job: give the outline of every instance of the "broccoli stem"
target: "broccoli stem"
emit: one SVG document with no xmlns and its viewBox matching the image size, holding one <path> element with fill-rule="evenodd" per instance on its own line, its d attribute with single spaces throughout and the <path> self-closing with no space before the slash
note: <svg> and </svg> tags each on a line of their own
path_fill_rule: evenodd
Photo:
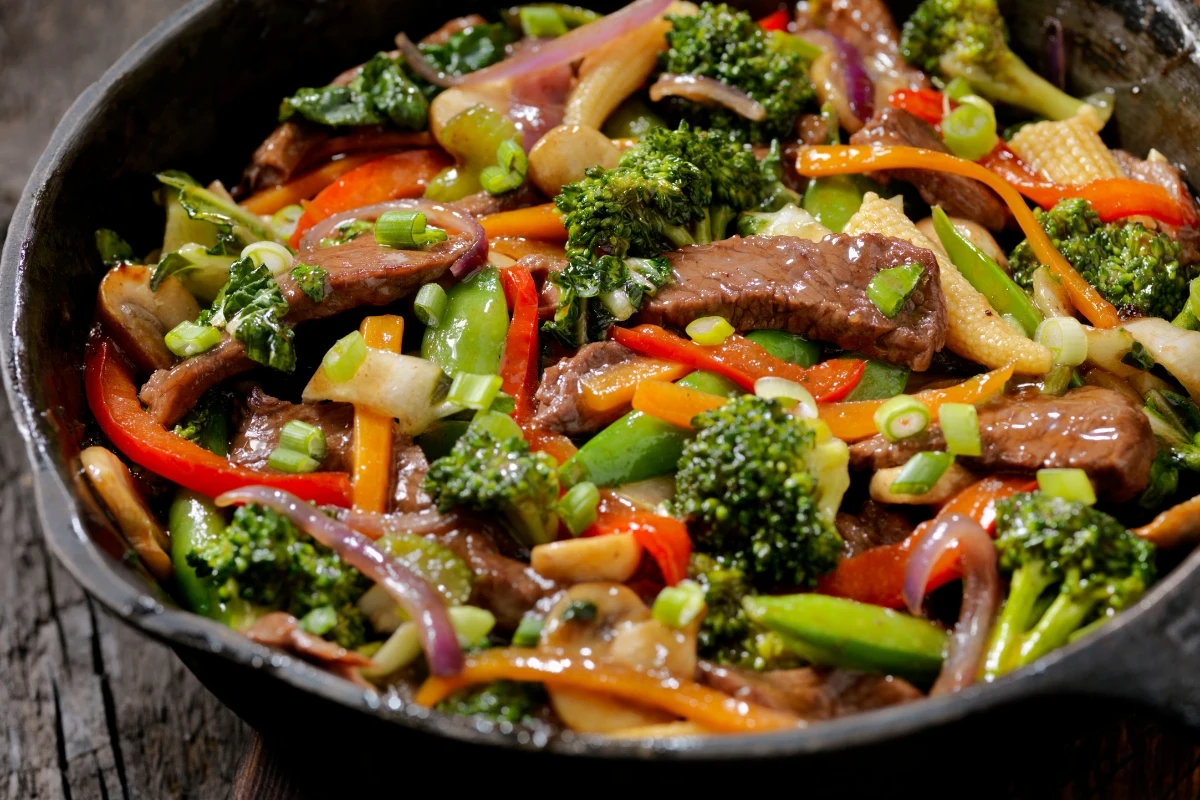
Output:
<svg viewBox="0 0 1200 800">
<path fill-rule="evenodd" d="M 713 207 L 710 211 L 709 216 L 710 220 L 711 236 L 714 241 L 726 238 L 726 232 L 729 225 L 736 217 L 738 212 L 725 205 L 719 205 Z"/>
<path fill-rule="evenodd" d="M 1039 598 L 1052 582 L 1052 578 L 1041 562 L 1030 562 L 1016 570 L 1012 575 L 1008 597 L 996 622 L 984 663 L 984 677 L 993 679 L 1013 669 L 1019 646 L 1023 636 L 1033 623 Z"/>
<path fill-rule="evenodd" d="M 1027 109 L 1050 120 L 1063 120 L 1072 118 L 1089 104 L 1062 91 L 1028 67 L 1020 58 L 1010 54 L 1003 69 L 992 75 L 981 69 L 972 69 L 966 77 L 973 88 L 979 93 L 992 99 Z"/>
<path fill-rule="evenodd" d="M 682 227 L 673 225 L 664 225 L 662 233 L 668 240 L 678 248 L 699 243 L 708 243 L 706 242 L 698 242 L 691 233 Z"/>
<path fill-rule="evenodd" d="M 1016 656 L 1015 668 L 1026 666 L 1066 643 L 1073 632 L 1079 629 L 1083 622 L 1095 607 L 1097 601 L 1087 593 L 1079 594 L 1062 591 L 1055 599 L 1036 625 L 1023 639 L 1019 652 Z"/>
</svg>

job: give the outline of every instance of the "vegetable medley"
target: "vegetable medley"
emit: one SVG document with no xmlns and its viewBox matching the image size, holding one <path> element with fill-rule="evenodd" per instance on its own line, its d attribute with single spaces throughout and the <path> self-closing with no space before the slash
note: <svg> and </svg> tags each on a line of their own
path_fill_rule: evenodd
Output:
<svg viewBox="0 0 1200 800">
<path fill-rule="evenodd" d="M 139 250 L 108 229 L 95 235 L 105 273 L 86 359 L 86 391 L 97 429 L 79 462 L 91 488 L 146 570 L 189 609 L 361 685 L 483 724 L 638 738 L 778 730 L 996 681 L 1091 633 L 1142 598 L 1156 580 L 1159 552 L 1190 546 L 1200 534 L 1200 230 L 1194 198 L 1166 156 L 1110 150 L 1101 138 L 1113 96 L 1071 97 L 1060 74 L 1039 75 L 1012 52 L 994 0 L 925 0 L 901 27 L 878 0 L 780 10 L 761 20 L 723 4 L 639 0 L 610 15 L 547 2 L 453 20 L 417 42 L 405 36 L 324 86 L 296 88 L 235 188 L 169 169 L 156 175 L 164 238 Z"/>
</svg>

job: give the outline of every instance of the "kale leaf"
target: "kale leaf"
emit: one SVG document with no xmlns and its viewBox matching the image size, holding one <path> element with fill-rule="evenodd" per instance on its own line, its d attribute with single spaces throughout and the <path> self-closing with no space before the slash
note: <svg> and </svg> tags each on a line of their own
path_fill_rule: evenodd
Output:
<svg viewBox="0 0 1200 800">
<path fill-rule="evenodd" d="M 283 122 L 297 114 L 319 124 L 334 126 L 378 125 L 390 121 L 403 130 L 424 130 L 428 125 L 428 100 L 404 70 L 401 59 L 394 59 L 382 52 L 372 57 L 348 84 L 311 88 L 302 88 L 282 103 L 279 118 Z"/>
</svg>

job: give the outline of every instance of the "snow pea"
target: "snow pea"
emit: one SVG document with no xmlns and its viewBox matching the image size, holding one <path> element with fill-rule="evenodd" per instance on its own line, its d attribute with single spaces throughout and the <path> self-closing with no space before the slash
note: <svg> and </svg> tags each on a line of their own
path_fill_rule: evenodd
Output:
<svg viewBox="0 0 1200 800">
<path fill-rule="evenodd" d="M 806 188 L 801 206 L 826 227 L 836 233 L 842 231 L 848 221 L 858 210 L 865 194 L 856 176 L 838 175 L 811 179 Z"/>
<path fill-rule="evenodd" d="M 690 437 L 690 432 L 664 421 L 637 411 L 631 411 L 598 433 L 561 467 L 560 474 L 564 484 L 571 485 L 587 480 L 601 486 L 614 486 L 647 479 L 675 471 L 684 445 Z M 694 372 L 678 381 L 680 385 L 717 395 L 730 397 L 740 393 L 740 388 L 731 381 L 709 372 Z"/>
<path fill-rule="evenodd" d="M 791 332 L 776 330 L 760 330 L 747 333 L 745 337 L 760 345 L 774 357 L 806 368 L 815 365 L 821 358 L 823 349 L 821 343 L 811 341 Z"/>
<path fill-rule="evenodd" d="M 453 376 L 459 372 L 478 374 L 494 374 L 498 372 L 508 327 L 507 307 L 498 271 L 495 267 L 488 266 L 449 290 L 445 314 L 437 326 L 426 327 L 421 349 L 421 357 L 438 364 L 448 376 Z"/>
</svg>

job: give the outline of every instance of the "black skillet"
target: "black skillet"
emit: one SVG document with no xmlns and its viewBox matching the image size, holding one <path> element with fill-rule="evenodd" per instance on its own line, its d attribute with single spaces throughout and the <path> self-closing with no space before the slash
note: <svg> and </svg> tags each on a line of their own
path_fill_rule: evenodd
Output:
<svg viewBox="0 0 1200 800">
<path fill-rule="evenodd" d="M 601 742 L 569 735 L 544 742 L 380 699 L 302 663 L 256 645 L 217 624 L 182 610 L 123 560 L 120 540 L 75 485 L 75 459 L 87 430 L 80 365 L 101 269 L 92 241 L 97 227 L 118 227 L 145 253 L 161 235 L 160 214 L 149 203 L 153 172 L 172 167 L 236 183 L 238 168 L 272 125 L 278 98 L 300 85 L 315 85 L 383 48 L 399 30 L 421 33 L 480 6 L 454 0 L 431 5 L 393 0 L 197 0 L 146 36 L 75 103 L 59 126 L 30 180 L 9 229 L 0 274 L 0 328 L 6 389 L 28 449 L 41 521 L 48 545 L 78 581 L 118 617 L 171 647 L 218 696 L 260 729 L 306 734 L 329 757 L 331 742 L 347 742 L 371 772 L 392 770 L 420 747 L 421 760 L 451 758 L 485 769 L 498 764 L 508 786 L 528 784 L 529 768 L 566 767 L 565 759 L 602 759 L 600 775 L 706 780 L 754 762 L 755 775 L 797 779 L 796 766 L 820 760 L 822 780 L 791 783 L 800 792 L 873 784 L 886 787 L 897 773 L 942 772 L 950 753 L 982 754 L 1015 738 L 1027 756 L 1039 740 L 1086 723 L 1096 709 L 1124 700 L 1148 706 L 1174 721 L 1200 729 L 1200 554 L 1193 554 L 1162 580 L 1140 604 L 1097 633 L 1006 679 L 947 697 L 847 718 L 792 733 L 711 739 L 690 744 Z M 1080 94 L 1111 85 L 1117 89 L 1116 125 L 1125 147 L 1140 155 L 1155 146 L 1175 162 L 1200 170 L 1200 8 L 1184 0 L 1145 3 L 1135 0 L 1078 1 L 1056 8 L 1072 43 L 1072 87 Z M 1019 49 L 1036 58 L 1047 7 L 1026 1 L 1007 11 Z"/>
</svg>

